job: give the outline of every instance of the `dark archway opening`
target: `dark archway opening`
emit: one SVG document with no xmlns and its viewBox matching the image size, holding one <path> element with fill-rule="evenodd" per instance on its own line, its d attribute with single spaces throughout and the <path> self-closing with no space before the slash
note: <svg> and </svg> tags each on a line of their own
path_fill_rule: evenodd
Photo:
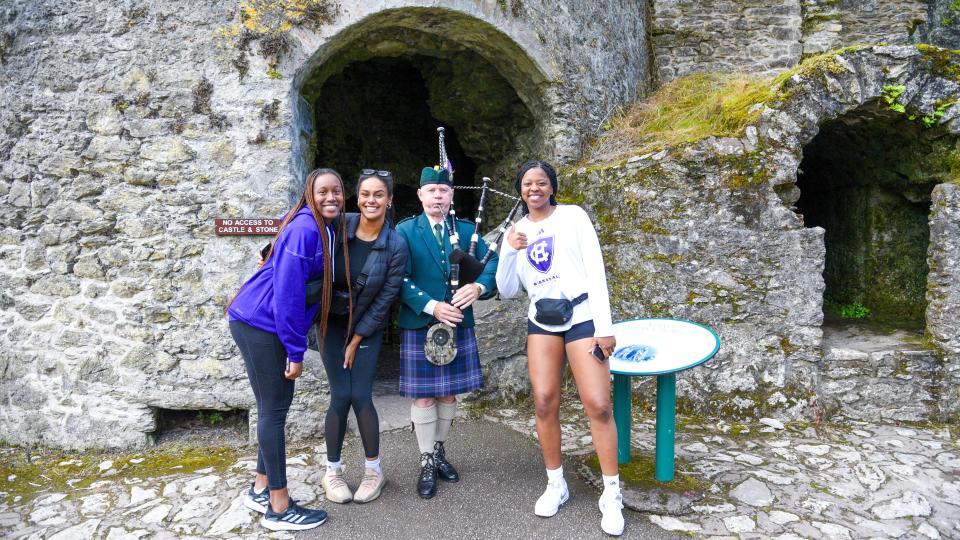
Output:
<svg viewBox="0 0 960 540">
<path fill-rule="evenodd" d="M 436 164 L 438 160 L 437 126 L 446 128 L 448 157 L 455 166 L 455 182 L 461 185 L 477 185 L 477 163 L 463 151 L 456 128 L 436 118 L 431 110 L 429 88 L 418 65 L 428 65 L 431 59 L 421 56 L 409 58 L 377 58 L 347 65 L 343 71 L 331 77 L 322 88 L 315 107 L 318 130 L 317 139 L 316 165 L 333 167 L 344 174 L 351 196 L 347 203 L 348 209 L 356 209 L 355 181 L 361 169 L 370 168 L 390 170 L 396 178 L 395 211 L 397 220 L 419 213 L 421 209 L 416 194 L 417 181 L 422 167 Z M 469 215 L 475 207 L 474 193 L 469 190 L 457 194 L 455 202 L 458 215 Z"/>
<path fill-rule="evenodd" d="M 825 229 L 824 306 L 825 326 L 834 326 L 853 321 L 878 324 L 885 329 L 916 331 L 925 327 L 930 198 L 933 187 L 949 177 L 949 167 L 944 158 L 952 149 L 953 139 L 938 129 L 925 127 L 919 119 L 887 110 L 875 102 L 821 126 L 820 134 L 806 146 L 798 177 L 801 196 L 797 204 L 807 226 L 819 226 Z"/>
</svg>

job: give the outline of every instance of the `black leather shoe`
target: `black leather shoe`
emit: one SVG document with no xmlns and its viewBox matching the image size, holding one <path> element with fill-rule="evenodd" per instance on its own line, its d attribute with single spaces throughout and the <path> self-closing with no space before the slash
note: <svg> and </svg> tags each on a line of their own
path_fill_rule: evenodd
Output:
<svg viewBox="0 0 960 540">
<path fill-rule="evenodd" d="M 437 475 L 442 480 L 453 483 L 458 482 L 460 478 L 458 472 L 447 460 L 445 456 L 444 442 L 436 441 L 434 447 L 434 452 L 433 457 L 436 465 Z"/>
<path fill-rule="evenodd" d="M 417 483 L 417 490 L 420 497 L 427 499 L 431 498 L 436 494 L 437 484 L 437 470 L 433 455 L 428 453 L 423 453 L 421 456 L 421 463 L 423 463 Z"/>
</svg>

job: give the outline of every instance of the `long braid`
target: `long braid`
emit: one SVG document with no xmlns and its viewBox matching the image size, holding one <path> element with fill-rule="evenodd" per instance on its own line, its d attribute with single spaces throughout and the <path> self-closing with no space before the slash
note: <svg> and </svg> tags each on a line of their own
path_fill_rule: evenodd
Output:
<svg viewBox="0 0 960 540">
<path fill-rule="evenodd" d="M 321 306 L 319 315 L 318 336 L 318 340 L 321 347 L 326 335 L 330 306 L 332 298 L 332 288 L 333 276 L 332 261 L 328 260 L 331 257 L 332 251 L 330 244 L 330 236 L 325 222 L 314 207 L 313 214 L 319 225 L 322 224 L 320 233 L 324 259 L 323 270 L 323 285 L 321 299 Z"/>
<path fill-rule="evenodd" d="M 314 217 L 321 231 L 321 243 L 324 258 L 323 271 L 323 284 L 318 329 L 318 341 L 321 348 L 327 332 L 330 307 L 332 302 L 333 276 L 333 261 L 327 259 L 332 259 L 334 246 L 330 246 L 330 237 L 327 224 L 321 215 L 313 196 L 313 184 L 318 176 L 325 174 L 331 174 L 338 179 L 341 189 L 341 193 L 345 193 L 343 181 L 339 174 L 331 168 L 320 168 L 315 170 L 308 176 L 307 187 L 304 196 L 310 206 Z M 345 221 L 343 217 L 344 207 L 342 203 L 339 210 L 341 224 Z"/>
<path fill-rule="evenodd" d="M 344 268 L 348 292 L 348 313 L 347 330 L 345 337 L 344 345 L 348 344 L 351 336 L 352 328 L 352 313 L 353 307 L 352 280 L 350 270 L 350 261 L 348 245 L 347 228 L 346 224 L 347 220 L 344 216 L 340 221 L 340 229 L 338 232 L 343 240 L 342 245 L 344 261 Z"/>
</svg>

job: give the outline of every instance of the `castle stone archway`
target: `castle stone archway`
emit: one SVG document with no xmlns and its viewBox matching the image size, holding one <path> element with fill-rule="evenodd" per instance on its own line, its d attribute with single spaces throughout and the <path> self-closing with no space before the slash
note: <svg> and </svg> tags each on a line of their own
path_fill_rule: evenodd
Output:
<svg viewBox="0 0 960 540">
<path fill-rule="evenodd" d="M 419 206 L 415 193 L 420 168 L 438 162 L 436 126 L 446 127 L 448 148 L 458 185 L 478 185 L 482 176 L 492 177 L 497 188 L 508 189 L 510 172 L 527 156 L 548 154 L 549 140 L 545 134 L 552 111 L 543 89 L 549 79 L 524 48 L 491 24 L 453 10 L 414 7 L 381 11 L 338 31 L 306 62 L 295 83 L 298 104 L 295 121 L 300 136 L 294 154 L 295 168 L 305 171 L 321 165 L 333 167 L 344 174 L 349 189 L 361 168 L 375 167 L 393 171 L 397 184 L 395 203 L 399 218 L 415 213 Z M 461 214 L 473 215 L 476 194 L 466 189 L 457 196 L 456 205 Z M 493 200 L 489 209 L 497 220 L 506 211 L 507 201 Z"/>
</svg>

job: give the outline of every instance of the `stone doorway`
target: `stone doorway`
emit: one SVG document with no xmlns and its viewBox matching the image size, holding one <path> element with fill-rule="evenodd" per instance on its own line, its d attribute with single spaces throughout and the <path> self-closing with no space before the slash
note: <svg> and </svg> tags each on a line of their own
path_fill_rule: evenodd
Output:
<svg viewBox="0 0 960 540">
<path fill-rule="evenodd" d="M 355 180 L 362 168 L 386 169 L 394 173 L 396 220 L 418 213 L 421 209 L 416 194 L 421 168 L 438 163 L 437 127 L 444 126 L 447 136 L 447 149 L 455 170 L 455 185 L 478 186 L 483 176 L 491 177 L 501 190 L 513 185 L 509 175 L 527 156 L 543 154 L 548 145 L 542 134 L 548 108 L 544 105 L 536 83 L 542 74 L 517 71 L 529 62 L 513 42 L 497 43 L 506 37 L 494 34 L 484 46 L 456 41 L 461 34 L 441 32 L 444 24 L 485 25 L 447 12 L 443 16 L 452 20 L 442 22 L 429 10 L 399 10 L 356 24 L 331 41 L 324 60 L 304 73 L 297 113 L 302 145 L 296 158 L 306 170 L 318 166 L 330 166 L 342 173 L 351 193 L 355 188 Z M 455 196 L 455 208 L 460 216 L 474 216 L 478 193 L 464 189 Z M 487 210 L 495 221 L 503 218 L 509 208 L 507 200 L 492 200 Z M 493 27 L 472 30 L 495 33 Z M 348 210 L 355 208 L 355 200 L 348 200 Z"/>
<path fill-rule="evenodd" d="M 822 341 L 823 359 L 820 372 L 820 405 L 825 415 L 874 420 L 924 420 L 936 413 L 939 360 L 936 352 L 925 339 L 929 266 L 931 198 L 934 187 L 949 180 L 952 169 L 948 158 L 957 139 L 941 129 L 926 126 L 919 118 L 890 110 L 882 100 L 868 103 L 843 116 L 822 124 L 816 137 L 805 147 L 797 182 L 801 194 L 797 206 L 807 227 L 823 227 L 825 248 Z"/>
<path fill-rule="evenodd" d="M 906 115 L 887 111 L 877 102 L 821 125 L 819 134 L 806 146 L 798 175 L 798 186 L 801 192 L 797 207 L 808 227 L 819 226 L 825 230 L 824 311 L 826 321 L 847 320 L 867 321 L 898 329 L 922 332 L 925 322 L 930 203 L 933 187 L 946 179 L 949 172 L 937 158 L 954 139 L 938 130 L 926 128 Z"/>
</svg>

